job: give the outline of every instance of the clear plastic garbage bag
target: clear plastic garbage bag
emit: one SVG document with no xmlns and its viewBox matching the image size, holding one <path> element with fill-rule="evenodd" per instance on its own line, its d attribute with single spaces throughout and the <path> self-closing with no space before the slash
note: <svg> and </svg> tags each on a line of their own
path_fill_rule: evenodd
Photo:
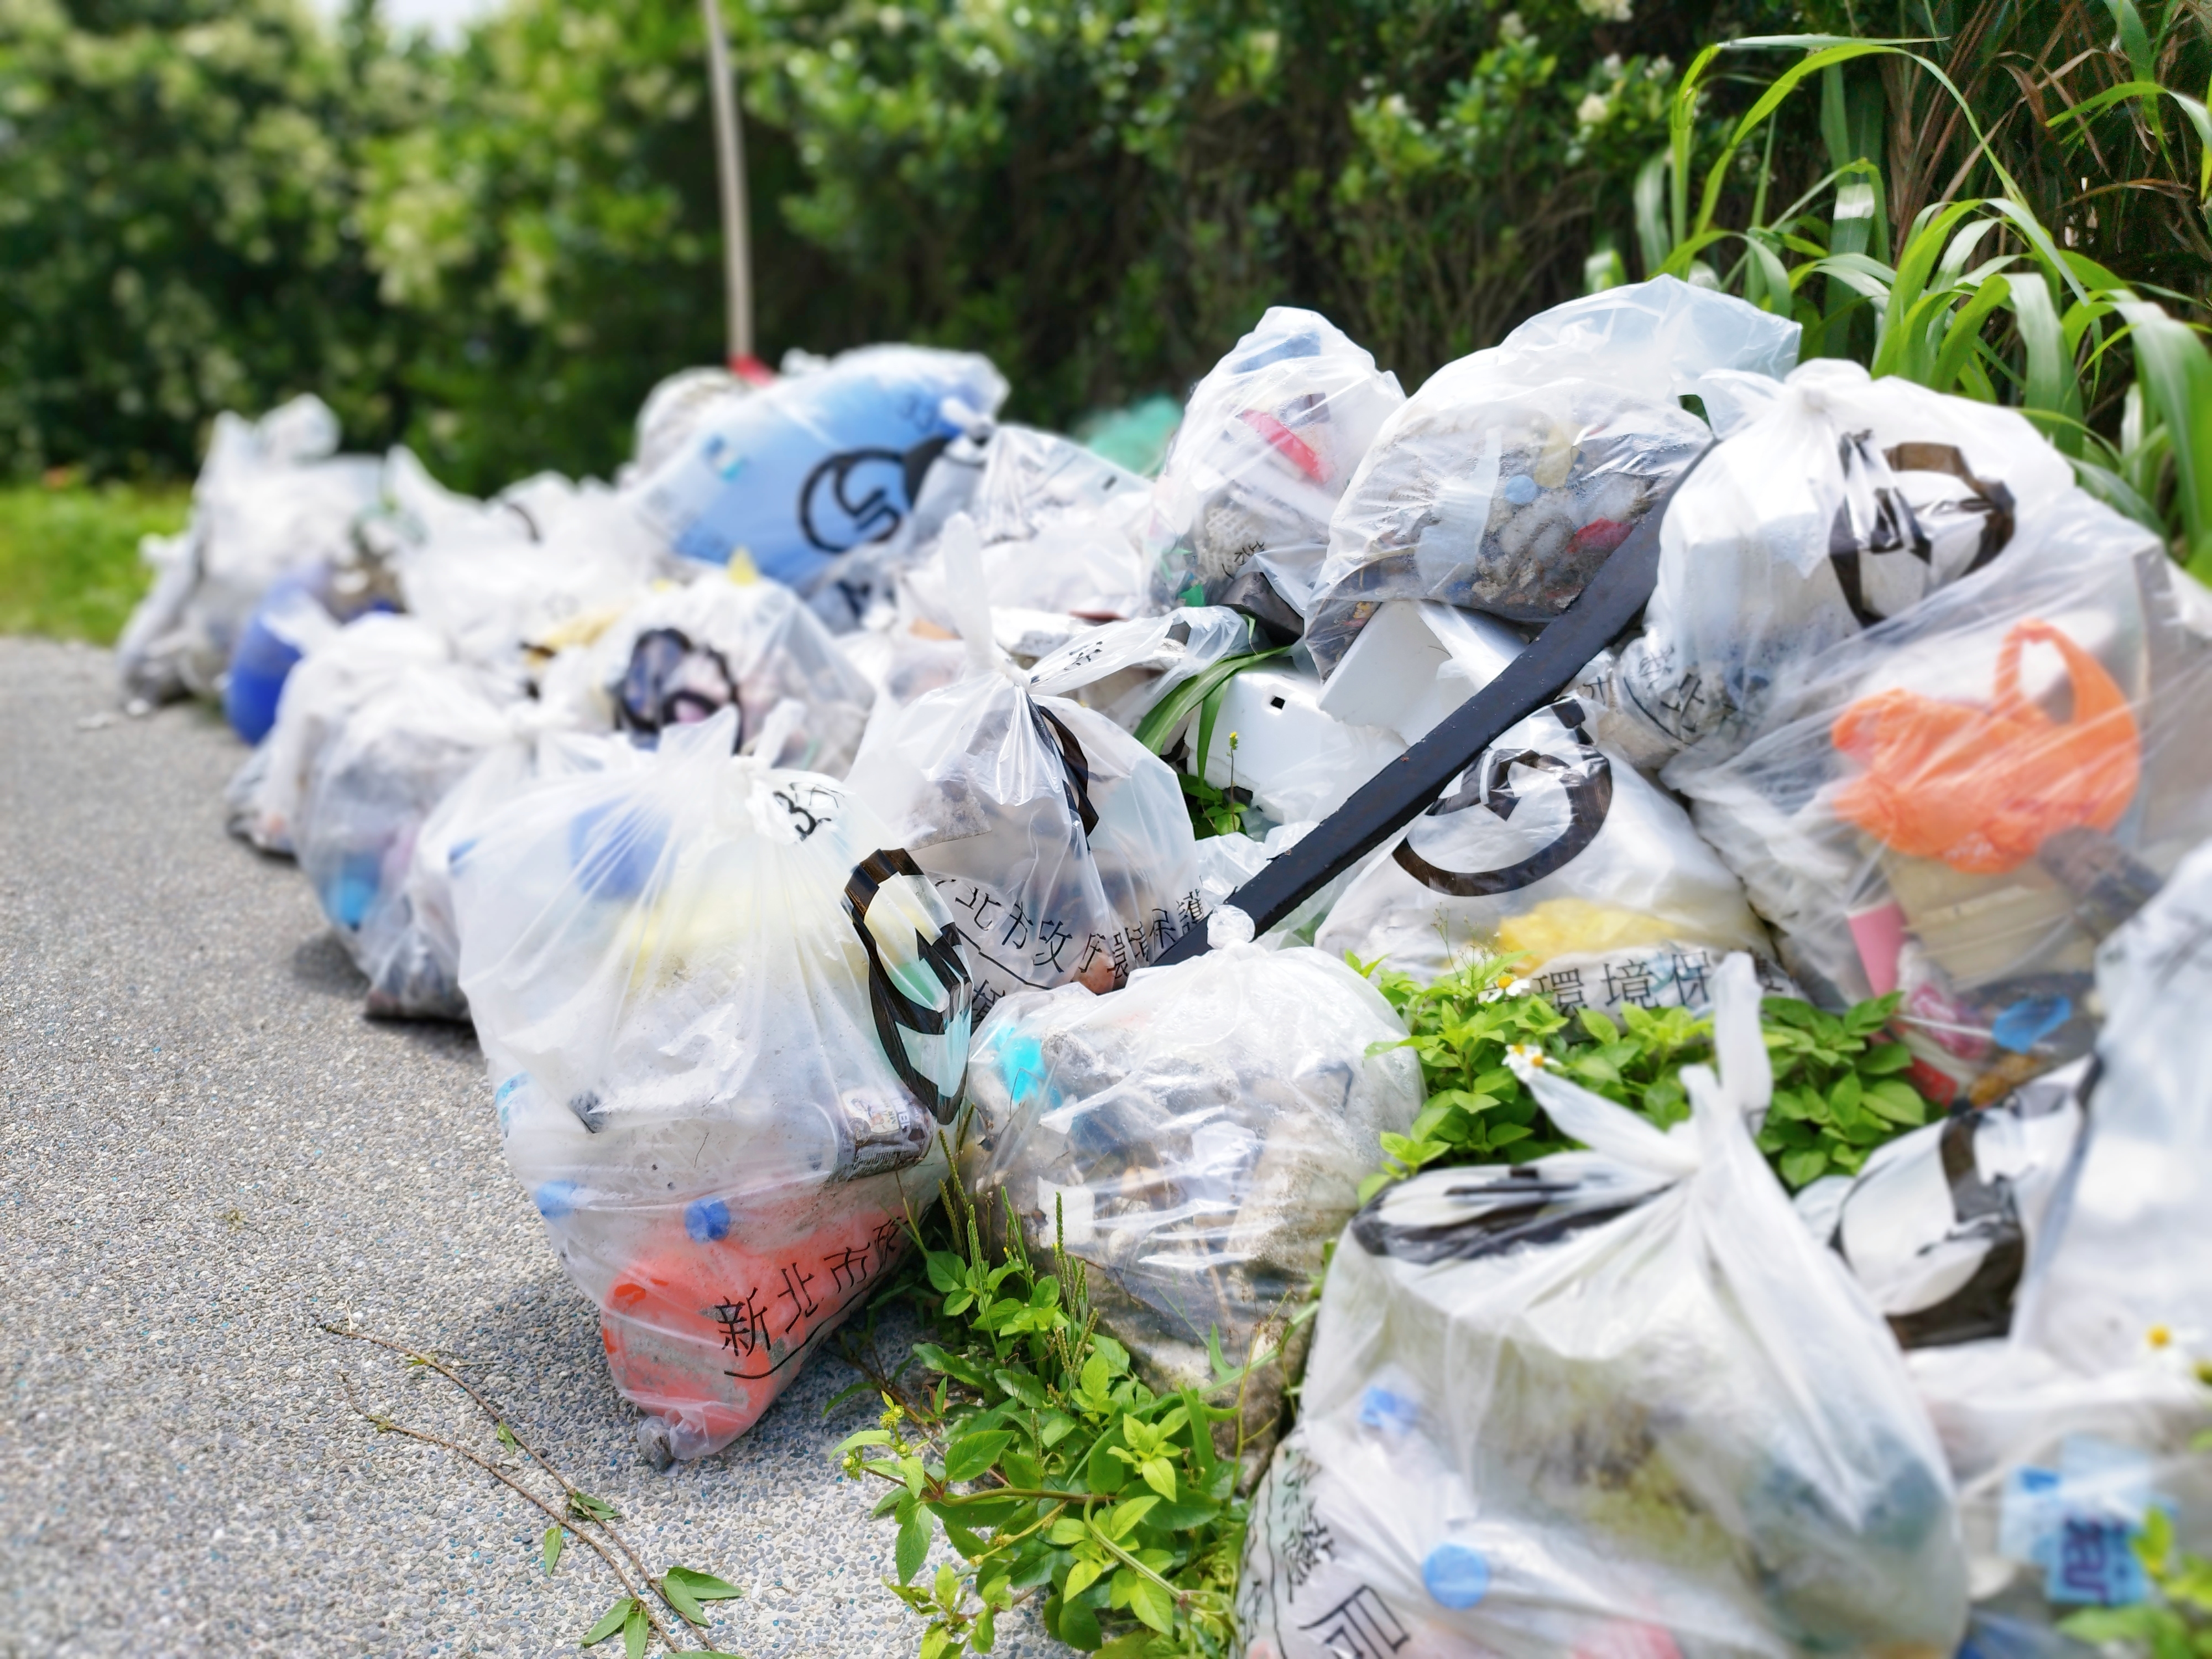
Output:
<svg viewBox="0 0 2212 1659">
<path fill-rule="evenodd" d="M 303 395 L 251 422 L 228 411 L 218 416 L 194 493 L 191 523 L 179 536 L 143 539 L 140 555 L 156 572 L 152 589 L 134 611 L 118 643 L 118 667 L 126 695 L 158 702 L 185 695 L 216 697 L 237 640 L 264 591 L 285 570 L 344 561 L 355 519 L 377 501 L 381 463 L 373 457 L 337 454 L 337 418 L 319 398 Z"/>
<path fill-rule="evenodd" d="M 1392 599 L 1435 599 L 1519 622 L 1546 623 L 1568 605 L 1677 474 L 1711 441 L 1708 428 L 1678 402 L 1717 368 L 1780 376 L 1795 365 L 1800 327 L 1731 297 L 1662 276 L 1571 301 L 1521 324 L 1502 343 L 1441 368 L 1384 426 L 1337 506 L 1308 619 L 1307 642 L 1326 677 L 1378 605 Z"/>
<path fill-rule="evenodd" d="M 2042 1641 L 2053 1658 L 2081 1659 L 2098 1650 L 2057 1636 L 2056 1626 L 2086 1608 L 2140 1605 L 2154 1594 L 2136 1547 L 2145 1542 L 2156 1510 L 2163 1514 L 2175 1551 L 2212 1555 L 2212 1463 L 2194 1443 L 2212 1425 L 2212 1395 L 2178 1346 L 2142 1352 L 2131 1364 L 2090 1374 L 2072 1369 L 2030 1342 L 1989 1340 L 1913 1350 L 1905 1358 L 1948 1456 L 1957 1486 L 1977 1620 L 1970 1649 L 1985 1653 L 1984 1631 L 2021 1642 Z"/>
<path fill-rule="evenodd" d="M 1404 1030 L 1378 993 L 1352 970 L 1310 949 L 1273 950 L 1248 944 L 1133 975 L 1126 990 L 1099 999 L 1078 988 L 1006 998 L 978 1035 L 969 1075 L 974 1115 L 959 1138 L 962 1180 L 987 1224 L 1002 1228 L 1010 1203 L 1031 1249 L 1049 1251 L 1056 1237 L 1082 1262 L 1102 1328 L 1128 1349 L 1155 1389 L 1212 1384 L 1208 1345 L 1239 1365 L 1257 1349 L 1281 1352 L 1329 1240 L 1357 1206 L 1356 1182 L 1376 1158 L 1376 1136 L 1409 1127 L 1423 1098 L 1418 1061 L 1402 1044 Z M 1252 1376 L 1243 1419 L 1249 1440 L 1271 1438 L 1297 1354 Z"/>
<path fill-rule="evenodd" d="M 1856 1176 L 1824 1176 L 1800 1191 L 1792 1202 L 1808 1226 L 1844 1259 L 1907 1351 L 2008 1335 L 2025 1266 L 2077 1141 L 2083 1121 L 2079 1097 L 2088 1062 L 2084 1059 L 2025 1084 L 1990 1108 L 1945 1116 L 1875 1149 Z"/>
<path fill-rule="evenodd" d="M 2089 1000 L 2094 950 L 2212 828 L 2212 751 L 2200 738 L 2194 713 L 2212 685 L 2212 656 L 2191 616 L 2204 614 L 2207 598 L 2146 531 L 2075 491 L 2021 526 L 1995 562 L 1786 671 L 1741 749 L 1723 759 L 1687 750 L 1665 769 L 1665 780 L 1692 800 L 1697 826 L 1742 879 L 1753 906 L 1777 928 L 1786 967 L 1814 1000 L 1833 1008 L 1894 990 L 1904 994 L 1896 1029 L 1917 1057 L 1913 1081 L 1931 1099 L 1988 1104 L 2025 1079 L 2087 1051 L 2094 1028 Z"/>
<path fill-rule="evenodd" d="M 450 664 L 420 668 L 390 680 L 354 707 L 319 750 L 312 770 L 295 854 L 342 945 L 371 981 L 370 998 L 396 1004 L 431 1002 L 432 988 L 409 984 L 408 971 L 419 965 L 406 951 L 406 884 L 419 831 L 444 796 L 490 750 L 551 717 L 532 702 L 501 698 L 473 669 Z M 424 1009 L 459 1018 L 457 1006 Z"/>
<path fill-rule="evenodd" d="M 887 618 L 885 627 L 866 627 L 835 636 L 836 645 L 848 660 L 876 690 L 875 708 L 902 708 L 924 694 L 960 679 L 969 666 L 967 651 L 961 640 L 915 632 Z"/>
<path fill-rule="evenodd" d="M 477 502 L 444 490 L 410 462 L 393 469 L 388 527 L 393 544 L 390 557 L 407 611 L 440 630 L 463 659 L 507 672 L 519 670 L 526 647 L 589 634 L 642 595 L 657 579 L 692 577 L 697 567 L 673 557 L 662 537 L 639 515 L 634 498 L 590 479 L 578 484 L 549 473 L 522 482 L 489 501 Z"/>
<path fill-rule="evenodd" d="M 842 651 L 822 623 L 790 590 L 740 568 L 731 574 L 707 570 L 686 586 L 663 588 L 635 602 L 591 647 L 595 690 L 611 723 L 649 744 L 668 726 L 699 721 L 727 707 L 738 712 L 740 752 L 756 753 L 771 716 L 782 707 L 792 712 L 781 726 L 781 751 L 763 756 L 773 763 L 842 776 L 856 751 L 875 699 L 875 689 Z"/>
<path fill-rule="evenodd" d="M 485 824 L 540 785 L 590 773 L 629 769 L 644 764 L 647 756 L 625 735 L 556 729 L 525 732 L 491 748 L 443 795 L 413 834 L 403 882 L 368 907 L 358 934 L 358 958 L 369 981 L 364 1007 L 372 1017 L 466 1019 L 468 1006 L 459 988 L 459 934 L 452 889 L 452 861 L 466 852 Z M 517 727 L 538 724 L 517 719 Z"/>
<path fill-rule="evenodd" d="M 2103 945 L 2094 971 L 2105 1021 L 2095 1047 L 2100 1072 L 2093 1091 L 2081 1154 L 2054 1208 L 2049 1254 L 2024 1290 L 2021 1323 L 2029 1337 L 2074 1368 L 2091 1373 L 2129 1363 L 2154 1347 L 2179 1344 L 2194 1361 L 2212 1362 L 2212 1037 L 2205 1021 L 2212 1000 L 2212 848 L 2199 845 L 2178 868 L 2162 891 Z"/>
<path fill-rule="evenodd" d="M 1156 706 L 1182 684 L 1225 659 L 1263 648 L 1249 617 L 1224 606 L 1179 607 L 1164 615 L 1112 622 L 1087 631 L 1035 664 L 1030 685 L 1037 694 L 1068 697 L 1104 714 L 1133 733 Z"/>
<path fill-rule="evenodd" d="M 1448 793 L 1365 866 L 1334 907 L 1316 943 L 1431 981 L 1475 957 L 1503 953 L 1563 1011 L 1706 1005 L 1719 959 L 1735 949 L 1771 957 L 1772 948 L 1735 877 L 1692 827 L 1688 814 L 1662 791 L 1590 740 L 1580 702 L 1566 697 L 1509 729 Z"/>
<path fill-rule="evenodd" d="M 1066 699 L 1034 695 L 1027 676 L 996 652 L 973 580 L 959 580 L 955 589 L 970 603 L 963 629 L 972 662 L 969 675 L 899 708 L 880 708 L 848 775 L 853 792 L 882 818 L 942 893 L 968 945 L 979 1015 L 1011 991 L 1050 988 L 1077 979 L 1101 992 L 1119 985 L 1199 921 L 1194 842 L 1180 786 L 1170 769 L 1108 719 Z M 974 531 L 957 518 L 945 537 L 971 569 L 976 555 Z"/>
<path fill-rule="evenodd" d="M 723 399 L 701 414 L 688 440 L 637 484 L 637 499 L 647 520 L 684 556 L 718 566 L 743 548 L 764 574 L 811 595 L 842 553 L 891 536 L 908 511 L 933 459 L 976 419 L 994 414 L 1007 392 L 1003 377 L 981 356 L 902 345 L 878 345 L 843 353 L 820 370 Z"/>
<path fill-rule="evenodd" d="M 1808 1235 L 1754 1146 L 1745 1117 L 1771 1093 L 1752 963 L 1739 955 L 1723 966 L 1716 1005 L 1721 1079 L 1702 1066 L 1684 1071 L 1693 1116 L 1670 1132 L 1533 1067 L 1529 1083 L 1555 1124 L 1589 1148 L 1519 1166 L 1433 1171 L 1386 1188 L 1348 1226 L 1333 1256 L 1301 1395 L 1301 1418 L 1255 1498 L 1238 1597 L 1250 1659 L 1321 1659 L 1340 1653 L 1556 1655 L 1951 1655 L 1966 1626 L 1967 1585 L 1953 1490 L 1941 1449 L 1890 1335 L 1841 1262 Z"/>
<path fill-rule="evenodd" d="M 1717 420 L 1736 422 L 1673 500 L 1662 528 L 1659 573 L 1642 634 L 1620 653 L 1613 692 L 1630 754 L 1653 765 L 1691 743 L 1727 748 L 1746 731 L 1784 665 L 1831 647 L 1986 564 L 2072 487 L 2071 467 L 2018 412 L 1934 392 L 1899 378 L 1871 380 L 1860 365 L 1826 358 L 1802 366 L 1782 386 L 1763 377 L 1726 375 L 1727 397 L 1710 399 Z M 1608 720 L 1600 719 L 1601 740 L 1615 738 Z"/>
<path fill-rule="evenodd" d="M 672 730 L 643 766 L 542 785 L 485 825 L 453 866 L 465 992 L 489 1061 L 507 1158 L 544 1219 L 567 1273 L 601 1310 L 603 1341 L 616 1386 L 654 1419 L 647 1429 L 676 1456 L 717 1450 L 753 1425 L 836 1325 L 884 1278 L 947 1170 L 934 1137 L 960 1097 L 969 1042 L 969 981 L 963 950 L 944 905 L 878 819 L 832 779 L 732 756 L 736 716 Z"/>
<path fill-rule="evenodd" d="M 1148 483 L 1066 437 L 1021 426 L 1000 423 L 988 440 L 982 475 L 964 508 L 981 537 L 983 587 L 991 606 L 1099 618 L 1130 617 L 1143 607 L 1144 584 L 1140 539 L 1151 496 Z M 957 627 L 957 611 L 947 592 L 948 574 L 942 554 L 933 546 L 899 576 L 903 609 L 948 628 Z"/>
<path fill-rule="evenodd" d="M 1152 492 L 1144 542 L 1151 602 L 1156 608 L 1235 602 L 1249 588 L 1248 575 L 1264 579 L 1291 611 L 1303 616 L 1328 544 L 1330 514 L 1376 434 L 1405 399 L 1395 374 L 1377 370 L 1372 356 L 1316 312 L 1274 306 L 1194 388 Z"/>
<path fill-rule="evenodd" d="M 226 796 L 228 828 L 265 852 L 293 854 L 304 820 L 303 811 L 316 760 L 360 703 L 394 681 L 450 663 L 450 648 L 435 631 L 412 617 L 374 612 L 337 629 L 319 642 L 310 642 L 304 659 L 286 678 L 270 731 L 230 781 Z"/>
<path fill-rule="evenodd" d="M 1970 1316 L 1975 1290 L 2009 1290 L 2009 1328 L 1977 1340 L 1922 1344 L 1905 1356 L 1959 1485 L 1981 1652 L 1985 1628 L 2029 1651 L 2085 1653 L 2053 1633 L 2067 1616 L 2094 1607 L 2140 1606 L 2154 1595 L 2140 1552 L 2160 1525 L 2175 1553 L 2212 1555 L 2212 1465 L 2197 1447 L 2212 1423 L 2212 1393 L 2204 1384 L 2212 1297 L 2203 1178 L 2212 1130 L 2197 1055 L 2209 977 L 2205 941 L 2212 937 L 2212 854 L 2200 848 L 2097 956 L 2098 992 L 2106 1015 L 2094 1056 L 2037 1079 L 1999 1107 L 1956 1115 L 1884 1149 L 1868 1166 L 1869 1177 L 1922 1137 L 1942 1136 L 1960 1220 L 1940 1243 L 1899 1204 L 1865 1219 L 1898 1287 L 1923 1291 L 1935 1273 L 1955 1284 L 1948 1310 Z M 2041 1096 L 2058 1105 L 2042 1122 L 2055 1130 L 2065 1114 L 2083 1125 L 2057 1172 L 2003 1121 Z M 1971 1152 L 1953 1152 L 1971 1133 Z"/>
</svg>

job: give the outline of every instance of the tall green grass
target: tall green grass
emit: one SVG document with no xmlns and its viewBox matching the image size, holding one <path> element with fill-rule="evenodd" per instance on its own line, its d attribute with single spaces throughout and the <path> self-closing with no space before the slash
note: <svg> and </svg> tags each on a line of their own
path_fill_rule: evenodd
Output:
<svg viewBox="0 0 2212 1659">
<path fill-rule="evenodd" d="M 31 633 L 112 645 L 151 578 L 138 556 L 139 538 L 150 533 L 171 533 L 181 528 L 189 515 L 190 493 L 182 487 L 150 489 L 34 484 L 0 488 L 0 635 Z"/>
<path fill-rule="evenodd" d="M 1804 325 L 1804 356 L 1855 356 L 1877 375 L 1897 374 L 1941 391 L 2019 408 L 2070 459 L 2084 487 L 2166 538 L 2176 558 L 2212 581 L 2212 360 L 2198 330 L 2161 304 L 2190 298 L 2131 282 L 2068 245 L 2044 221 L 1950 71 L 1917 41 L 1797 35 L 1741 40 L 1703 50 L 1680 82 L 1670 113 L 1669 145 L 1647 166 L 1635 191 L 1638 238 L 1648 269 L 1723 288 Z M 1899 183 L 1871 157 L 1863 121 L 1852 121 L 1845 69 L 1860 59 L 1901 62 L 1947 93 L 1973 145 L 1957 176 L 1987 178 L 1993 192 L 1926 202 L 1900 227 L 1888 217 Z M 2150 79 L 2184 11 L 2170 3 L 2154 35 L 2129 0 L 2108 0 L 2135 76 L 2047 118 L 2045 137 L 2054 145 L 2083 135 L 2093 118 L 2124 108 L 2143 146 L 2194 184 L 2197 211 L 2212 195 L 2212 122 L 2202 102 Z M 1780 50 L 1800 52 L 1706 156 L 1696 155 L 1698 102 L 1726 55 Z M 1793 200 L 1770 204 L 1776 113 L 1794 97 L 1818 89 L 1829 169 Z M 1735 224 L 1721 222 L 1760 141 L 1749 213 Z M 2130 185 L 2165 202 L 2172 180 L 2146 173 Z M 1622 278 L 1617 264 L 1591 268 L 1593 287 Z M 2169 102 L 2183 119 L 2161 119 Z"/>
</svg>

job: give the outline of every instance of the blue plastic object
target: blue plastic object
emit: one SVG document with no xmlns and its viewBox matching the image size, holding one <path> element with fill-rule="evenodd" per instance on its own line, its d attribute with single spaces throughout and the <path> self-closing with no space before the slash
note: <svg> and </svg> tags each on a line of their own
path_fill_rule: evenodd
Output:
<svg viewBox="0 0 2212 1659">
<path fill-rule="evenodd" d="M 357 931 L 376 897 L 380 884 L 381 862 L 375 854 L 352 853 L 346 855 L 318 896 L 330 921 L 349 931 Z"/>
<path fill-rule="evenodd" d="M 234 647 L 223 691 L 224 714 L 232 728 L 247 743 L 258 744 L 272 726 L 283 684 L 301 655 L 300 650 L 271 624 L 271 618 L 304 597 L 319 606 L 324 571 L 317 569 L 283 575 L 264 592 Z"/>
<path fill-rule="evenodd" d="M 223 712 L 233 730 L 248 744 L 258 744 L 273 726 L 283 686 L 301 653 L 271 621 L 304 597 L 308 603 L 326 608 L 324 590 L 327 572 L 318 567 L 282 576 L 264 593 L 234 646 L 223 690 Z M 369 611 L 393 611 L 390 602 L 379 599 L 365 607 L 333 617 L 334 624 Z"/>
<path fill-rule="evenodd" d="M 540 1214 L 549 1220 L 557 1220 L 569 1214 L 574 1210 L 580 1188 L 575 1182 L 560 1180 L 541 1183 L 533 1194 L 533 1201 Z"/>
<path fill-rule="evenodd" d="M 1490 1588 L 1491 1571 L 1486 1557 L 1480 1552 L 1463 1544 L 1447 1542 L 1436 1546 L 1423 1564 L 1423 1581 L 1431 1598 L 1446 1608 L 1462 1609 L 1480 1604 Z"/>
<path fill-rule="evenodd" d="M 961 428 L 946 416 L 947 398 L 980 415 L 993 414 L 1006 394 L 1005 381 L 982 356 L 910 347 L 881 347 L 846 353 L 824 368 L 729 401 L 707 416 L 685 447 L 655 472 L 647 489 L 646 510 L 683 556 L 720 566 L 743 548 L 763 574 L 806 592 L 838 555 L 893 534 L 908 511 L 929 465 Z"/>
<path fill-rule="evenodd" d="M 579 887 L 596 901 L 623 902 L 637 897 L 651 878 L 665 845 L 668 825 L 661 817 L 634 805 L 611 801 L 591 806 L 570 821 L 568 847 Z"/>
<path fill-rule="evenodd" d="M 726 1200 L 716 1198 L 695 1200 L 685 1207 L 684 1221 L 687 1236 L 694 1241 L 702 1243 L 718 1241 L 726 1237 L 731 1230 L 732 1218 Z"/>
</svg>

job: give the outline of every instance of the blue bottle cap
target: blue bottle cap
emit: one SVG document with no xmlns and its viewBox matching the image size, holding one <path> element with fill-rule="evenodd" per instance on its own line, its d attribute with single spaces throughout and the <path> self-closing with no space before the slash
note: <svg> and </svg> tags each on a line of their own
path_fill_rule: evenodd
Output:
<svg viewBox="0 0 2212 1659">
<path fill-rule="evenodd" d="M 1491 1572 L 1485 1555 L 1463 1543 L 1446 1542 L 1435 1547 L 1423 1564 L 1423 1579 L 1429 1594 L 1439 1605 L 1455 1610 L 1475 1606 L 1484 1598 L 1490 1586 Z"/>
<path fill-rule="evenodd" d="M 726 1237 L 731 1230 L 732 1219 L 727 1203 L 718 1198 L 696 1200 L 686 1206 L 684 1213 L 685 1230 L 690 1239 L 702 1243 L 717 1241 Z"/>
</svg>

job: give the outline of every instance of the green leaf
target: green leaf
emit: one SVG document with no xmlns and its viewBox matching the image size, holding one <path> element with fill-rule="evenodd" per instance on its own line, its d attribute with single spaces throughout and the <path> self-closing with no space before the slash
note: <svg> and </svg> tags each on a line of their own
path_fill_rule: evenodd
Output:
<svg viewBox="0 0 2212 1659">
<path fill-rule="evenodd" d="M 981 1389 L 985 1375 L 979 1368 L 966 1359 L 950 1353 L 938 1346 L 924 1342 L 915 1343 L 911 1352 L 915 1359 L 927 1370 L 952 1377 L 970 1386 Z"/>
<path fill-rule="evenodd" d="M 1910 1127 L 1922 1124 L 1926 1119 L 1926 1103 L 1918 1091 L 1905 1082 L 1886 1078 L 1868 1085 L 1863 1099 L 1869 1109 L 1892 1122 Z"/>
<path fill-rule="evenodd" d="M 708 1621 L 703 1607 L 672 1571 L 663 1577 L 660 1587 L 662 1595 L 681 1618 L 695 1626 L 704 1628 Z"/>
<path fill-rule="evenodd" d="M 945 1478 L 950 1482 L 963 1483 L 977 1479 L 991 1468 L 1013 1437 L 1008 1431 L 998 1431 L 968 1435 L 953 1441 L 946 1452 Z"/>
<path fill-rule="evenodd" d="M 565 1533 L 560 1526 L 556 1525 L 547 1528 L 542 1541 L 542 1557 L 544 1571 L 549 1577 L 553 1574 L 561 1558 L 565 1542 Z"/>
<path fill-rule="evenodd" d="M 1158 1497 L 1147 1494 L 1133 1498 L 1116 1505 L 1101 1524 L 1101 1529 L 1118 1542 L 1162 1500 Z"/>
<path fill-rule="evenodd" d="M 715 1575 L 678 1565 L 669 1568 L 667 1580 L 680 1581 L 690 1595 L 702 1601 L 741 1598 L 744 1593 L 741 1588 Z"/>
<path fill-rule="evenodd" d="M 893 1443 L 894 1437 L 889 1431 L 878 1428 L 858 1431 L 849 1435 L 835 1448 L 832 1455 L 837 1458 L 860 1448 L 888 1446 Z"/>
<path fill-rule="evenodd" d="M 924 1563 L 931 1540 L 934 1518 L 926 1506 L 917 1505 L 899 1527 L 895 1550 L 895 1559 L 898 1579 L 901 1583 L 908 1583 Z"/>
<path fill-rule="evenodd" d="M 1065 1596 L 1071 1599 L 1079 1595 L 1099 1578 L 1105 1571 L 1104 1562 L 1096 1559 L 1078 1559 L 1069 1569 L 1066 1584 Z"/>
<path fill-rule="evenodd" d="M 519 1443 L 508 1425 L 501 1420 L 495 1425 L 495 1435 L 501 1443 L 511 1448 L 518 1447 Z"/>
<path fill-rule="evenodd" d="M 1139 1477 L 1162 1498 L 1172 1502 L 1178 1495 L 1174 1468 L 1166 1457 L 1155 1457 L 1143 1461 L 1139 1469 Z"/>
<path fill-rule="evenodd" d="M 1151 1579 L 1139 1577 L 1131 1587 L 1128 1600 L 1130 1609 L 1146 1624 L 1162 1634 L 1171 1634 L 1174 1627 L 1174 1601 L 1168 1593 Z"/>
<path fill-rule="evenodd" d="M 1783 1158 L 1780 1171 L 1785 1183 L 1793 1190 L 1805 1186 L 1825 1172 L 1828 1162 L 1826 1154 L 1817 1148 L 1788 1154 Z"/>
<path fill-rule="evenodd" d="M 1063 1598 L 1058 1615 L 1056 1631 L 1059 1639 L 1072 1647 L 1083 1650 L 1096 1650 L 1100 1646 L 1101 1636 L 1096 1616 L 1090 1608 L 1068 1598 Z"/>
<path fill-rule="evenodd" d="M 636 1604 L 631 1597 L 624 1596 L 618 1600 L 582 1638 L 582 1645 L 592 1646 L 614 1634 L 622 1628 Z"/>
<path fill-rule="evenodd" d="M 942 1293 L 950 1293 L 961 1287 L 965 1281 L 965 1265 L 958 1255 L 951 1252 L 933 1250 L 926 1253 L 925 1261 L 927 1276 L 933 1288 Z"/>
<path fill-rule="evenodd" d="M 1133 734 L 1138 741 L 1156 755 L 1164 753 L 1188 716 L 1219 687 L 1246 669 L 1263 665 L 1286 653 L 1287 647 L 1224 659 L 1176 686 L 1139 722 Z"/>
<path fill-rule="evenodd" d="M 1006 1394 L 1033 1409 L 1044 1409 L 1049 1403 L 1048 1395 L 1043 1386 L 1030 1373 L 1006 1369 L 1000 1369 L 994 1373 L 994 1379 Z"/>
<path fill-rule="evenodd" d="M 1113 1440 L 1103 1436 L 1093 1448 L 1085 1466 L 1087 1485 L 1091 1492 L 1103 1495 L 1109 1495 L 1119 1491 L 1126 1485 L 1128 1476 L 1127 1467 L 1112 1455 L 1117 1447 Z"/>
<path fill-rule="evenodd" d="M 627 1659 L 643 1659 L 650 1637 L 650 1625 L 643 1603 L 633 1600 L 623 1628 L 623 1632 Z"/>
<path fill-rule="evenodd" d="M 1154 1638 L 1152 1630 L 1139 1629 L 1125 1633 L 1099 1650 L 1099 1659 L 1144 1659 Z"/>
<path fill-rule="evenodd" d="M 611 1504 L 587 1493 L 574 1492 L 568 1495 L 568 1506 L 572 1514 L 581 1519 L 604 1522 L 620 1518 L 619 1512 Z"/>
</svg>

